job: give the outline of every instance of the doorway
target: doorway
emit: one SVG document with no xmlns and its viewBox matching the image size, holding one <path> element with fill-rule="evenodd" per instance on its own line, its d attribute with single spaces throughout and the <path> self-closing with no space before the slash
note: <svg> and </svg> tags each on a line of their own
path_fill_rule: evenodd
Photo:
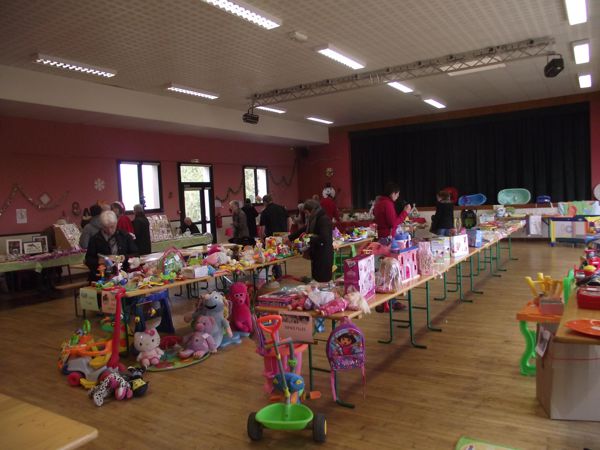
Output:
<svg viewBox="0 0 600 450">
<path fill-rule="evenodd" d="M 186 217 L 190 217 L 192 221 L 202 233 L 211 233 L 213 237 L 213 242 L 216 242 L 216 233 L 214 207 L 214 195 L 212 171 L 212 166 L 208 165 L 189 163 L 178 163 L 178 170 L 180 207 L 181 214 L 180 219 L 182 222 Z"/>
</svg>

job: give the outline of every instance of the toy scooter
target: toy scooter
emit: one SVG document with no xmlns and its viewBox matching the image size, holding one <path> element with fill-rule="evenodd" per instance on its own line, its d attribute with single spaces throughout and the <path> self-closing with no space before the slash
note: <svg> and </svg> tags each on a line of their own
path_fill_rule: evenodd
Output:
<svg viewBox="0 0 600 450">
<path fill-rule="evenodd" d="M 263 428 L 279 430 L 302 430 L 312 425 L 313 439 L 317 442 L 325 442 L 327 429 L 326 418 L 324 414 L 313 414 L 310 408 L 300 403 L 293 403 L 288 382 L 292 381 L 296 386 L 292 386 L 292 391 L 296 391 L 296 387 L 305 385 L 298 375 L 285 373 L 278 346 L 284 342 L 279 341 L 278 332 L 282 322 L 282 317 L 278 315 L 269 315 L 258 318 L 258 325 L 262 331 L 271 336 L 271 342 L 266 343 L 273 345 L 278 364 L 279 372 L 275 379 L 283 392 L 285 403 L 273 403 L 256 412 L 249 413 L 247 424 L 247 433 L 251 440 L 257 441 L 262 438 Z"/>
</svg>

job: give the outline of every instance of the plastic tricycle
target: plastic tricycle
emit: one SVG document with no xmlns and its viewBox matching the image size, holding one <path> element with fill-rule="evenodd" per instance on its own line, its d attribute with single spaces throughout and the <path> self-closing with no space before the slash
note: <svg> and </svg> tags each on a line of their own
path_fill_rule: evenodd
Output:
<svg viewBox="0 0 600 450">
<path fill-rule="evenodd" d="M 327 429 L 325 414 L 313 414 L 312 410 L 299 402 L 299 395 L 296 399 L 297 403 L 292 401 L 292 391 L 296 391 L 296 387 L 303 386 L 303 382 L 298 375 L 285 372 L 281 358 L 279 347 L 283 342 L 279 340 L 278 331 L 282 322 L 282 317 L 278 315 L 268 315 L 258 319 L 258 326 L 267 335 L 271 337 L 271 341 L 267 343 L 273 345 L 278 364 L 279 372 L 275 379 L 283 393 L 285 401 L 271 404 L 256 412 L 250 413 L 247 423 L 247 432 L 250 439 L 257 441 L 262 438 L 263 428 L 278 430 L 301 430 L 312 426 L 313 438 L 316 442 L 325 442 Z M 290 387 L 288 382 L 293 379 L 295 386 Z"/>
</svg>

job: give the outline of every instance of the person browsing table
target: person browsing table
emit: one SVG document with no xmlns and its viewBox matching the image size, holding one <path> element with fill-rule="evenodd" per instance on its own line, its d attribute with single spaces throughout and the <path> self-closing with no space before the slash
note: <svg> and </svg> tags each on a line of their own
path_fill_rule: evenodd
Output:
<svg viewBox="0 0 600 450">
<path fill-rule="evenodd" d="M 398 199 L 400 191 L 399 186 L 393 182 L 388 182 L 385 186 L 383 194 L 378 197 L 373 209 L 373 213 L 377 227 L 378 238 L 381 243 L 389 244 L 391 236 L 395 233 L 397 226 L 405 221 L 412 209 L 410 204 L 406 205 L 400 214 L 396 214 L 394 202 Z"/>
</svg>

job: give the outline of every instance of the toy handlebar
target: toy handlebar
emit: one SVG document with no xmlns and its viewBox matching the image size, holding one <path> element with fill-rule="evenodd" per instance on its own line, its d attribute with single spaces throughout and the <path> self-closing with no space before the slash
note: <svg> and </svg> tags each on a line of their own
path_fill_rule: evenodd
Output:
<svg viewBox="0 0 600 450">
<path fill-rule="evenodd" d="M 278 331 L 282 323 L 282 317 L 279 315 L 269 315 L 258 318 L 257 322 L 260 329 L 272 336 Z"/>
</svg>

